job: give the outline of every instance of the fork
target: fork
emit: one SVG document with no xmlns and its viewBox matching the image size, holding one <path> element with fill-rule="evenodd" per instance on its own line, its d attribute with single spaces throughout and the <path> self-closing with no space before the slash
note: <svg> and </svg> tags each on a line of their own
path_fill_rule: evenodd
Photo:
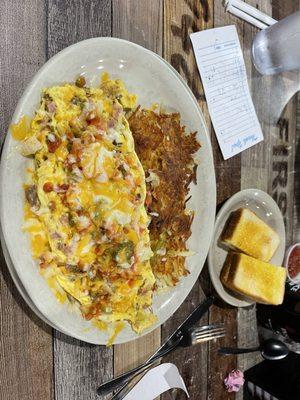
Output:
<svg viewBox="0 0 300 400">
<path fill-rule="evenodd" d="M 223 324 L 215 324 L 213 325 L 208 325 L 196 328 L 193 328 L 187 331 L 183 332 L 183 334 L 173 342 L 171 342 L 167 348 L 163 351 L 159 353 L 154 357 L 129 371 L 122 374 L 104 383 L 98 387 L 97 392 L 98 395 L 106 395 L 117 389 L 120 386 L 125 384 L 129 380 L 130 380 L 135 376 L 141 373 L 147 371 L 155 363 L 161 358 L 174 350 L 179 347 L 187 347 L 191 346 L 223 337 L 226 332 Z"/>
</svg>

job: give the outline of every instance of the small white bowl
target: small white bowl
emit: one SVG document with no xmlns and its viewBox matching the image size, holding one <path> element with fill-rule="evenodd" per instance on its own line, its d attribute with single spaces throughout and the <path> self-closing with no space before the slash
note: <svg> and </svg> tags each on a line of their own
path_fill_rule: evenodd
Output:
<svg viewBox="0 0 300 400">
<path fill-rule="evenodd" d="M 293 283 L 299 284 L 300 282 L 300 273 L 294 278 L 293 278 L 290 276 L 288 268 L 288 264 L 289 258 L 292 252 L 296 247 L 300 247 L 300 243 L 299 242 L 292 245 L 287 249 L 285 257 L 284 264 L 286 268 L 288 277 L 289 280 Z"/>
<path fill-rule="evenodd" d="M 215 289 L 218 294 L 224 301 L 233 306 L 240 307 L 246 307 L 252 305 L 253 301 L 230 292 L 224 288 L 220 280 L 220 273 L 228 252 L 225 247 L 221 247 L 219 240 L 225 224 L 232 212 L 240 208 L 247 208 L 254 212 L 275 231 L 277 232 L 280 238 L 280 244 L 270 262 L 276 265 L 282 265 L 285 252 L 285 228 L 283 218 L 281 212 L 276 203 L 268 194 L 263 191 L 256 189 L 247 189 L 237 193 L 227 200 L 218 213 L 215 221 L 214 234 L 208 256 L 208 265 L 211 279 Z"/>
</svg>

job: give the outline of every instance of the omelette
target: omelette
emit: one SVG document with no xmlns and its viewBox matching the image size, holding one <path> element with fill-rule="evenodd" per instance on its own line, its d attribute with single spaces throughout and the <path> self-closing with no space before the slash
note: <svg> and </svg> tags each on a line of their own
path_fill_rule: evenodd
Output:
<svg viewBox="0 0 300 400">
<path fill-rule="evenodd" d="M 153 324 L 157 320 L 151 309 L 155 281 L 150 262 L 152 254 L 148 227 L 150 220 L 145 207 L 146 187 L 144 170 L 135 151 L 133 137 L 126 116 L 128 112 L 136 107 L 136 96 L 128 93 L 122 81 L 110 79 L 105 73 L 99 88 L 87 87 L 84 77 L 79 77 L 74 84 L 66 84 L 43 89 L 40 105 L 30 123 L 24 116 L 12 129 L 13 137 L 21 141 L 20 150 L 23 155 L 33 159 L 33 165 L 29 168 L 25 185 L 24 230 L 29 233 L 32 255 L 38 262 L 41 273 L 60 302 L 70 302 L 78 307 L 83 317 L 102 329 L 114 327 L 113 336 L 128 322 L 134 331 L 139 333 Z"/>
</svg>

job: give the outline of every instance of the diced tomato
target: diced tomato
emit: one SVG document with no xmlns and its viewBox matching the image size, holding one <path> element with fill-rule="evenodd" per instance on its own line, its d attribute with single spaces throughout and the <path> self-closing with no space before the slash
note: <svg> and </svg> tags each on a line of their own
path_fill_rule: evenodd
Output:
<svg viewBox="0 0 300 400">
<path fill-rule="evenodd" d="M 61 197 L 61 201 L 64 206 L 69 207 L 68 200 L 66 194 L 63 194 Z"/>
<path fill-rule="evenodd" d="M 80 155 L 83 149 L 83 147 L 80 141 L 73 141 L 72 148 L 70 154 L 73 154 L 76 158 L 80 157 Z"/>
<path fill-rule="evenodd" d="M 134 279 L 130 279 L 128 282 L 128 286 L 132 288 L 134 286 L 135 280 Z"/>
<path fill-rule="evenodd" d="M 56 192 L 59 193 L 64 193 L 68 190 L 69 186 L 69 184 L 58 184 L 55 189 Z"/>
<path fill-rule="evenodd" d="M 47 143 L 48 149 L 50 153 L 54 153 L 58 148 L 61 144 L 61 139 L 59 137 L 55 136 L 55 140 L 53 141 L 47 140 Z"/>
<path fill-rule="evenodd" d="M 60 184 L 62 185 L 58 185 L 62 190 L 66 190 L 67 191 L 69 187 L 69 184 Z"/>
<path fill-rule="evenodd" d="M 54 201 L 50 201 L 48 205 L 49 209 L 52 211 L 54 211 L 56 208 L 56 203 Z"/>
<path fill-rule="evenodd" d="M 89 124 L 95 126 L 95 127 L 104 131 L 107 129 L 107 122 L 102 118 L 96 117 L 88 121 Z"/>
<path fill-rule="evenodd" d="M 94 316 L 92 313 L 88 313 L 84 315 L 84 318 L 87 320 L 91 320 Z"/>
<path fill-rule="evenodd" d="M 46 182 L 43 186 L 43 188 L 44 192 L 48 193 L 52 191 L 53 191 L 53 184 L 50 182 Z"/>
<path fill-rule="evenodd" d="M 94 136 L 95 140 L 99 141 L 103 140 L 103 135 L 101 134 L 95 134 Z"/>
</svg>

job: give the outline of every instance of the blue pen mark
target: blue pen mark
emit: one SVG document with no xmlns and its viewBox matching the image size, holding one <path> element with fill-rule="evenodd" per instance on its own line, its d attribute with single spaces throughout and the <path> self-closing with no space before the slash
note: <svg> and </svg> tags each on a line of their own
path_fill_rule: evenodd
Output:
<svg viewBox="0 0 300 400">
<path fill-rule="evenodd" d="M 231 148 L 231 152 L 234 152 L 235 149 L 242 149 L 242 147 L 246 146 L 249 142 L 253 143 L 257 141 L 258 137 L 254 134 L 250 135 L 249 135 L 244 138 L 242 139 L 244 140 L 239 139 L 233 143 L 232 142 Z"/>
<path fill-rule="evenodd" d="M 253 143 L 254 142 L 259 138 L 254 134 L 247 136 L 243 139 L 244 146 L 245 145 L 249 142 Z"/>
<path fill-rule="evenodd" d="M 236 149 L 235 148 L 241 149 L 243 145 L 241 140 L 239 139 L 231 145 L 231 150 L 232 152 Z"/>
</svg>

